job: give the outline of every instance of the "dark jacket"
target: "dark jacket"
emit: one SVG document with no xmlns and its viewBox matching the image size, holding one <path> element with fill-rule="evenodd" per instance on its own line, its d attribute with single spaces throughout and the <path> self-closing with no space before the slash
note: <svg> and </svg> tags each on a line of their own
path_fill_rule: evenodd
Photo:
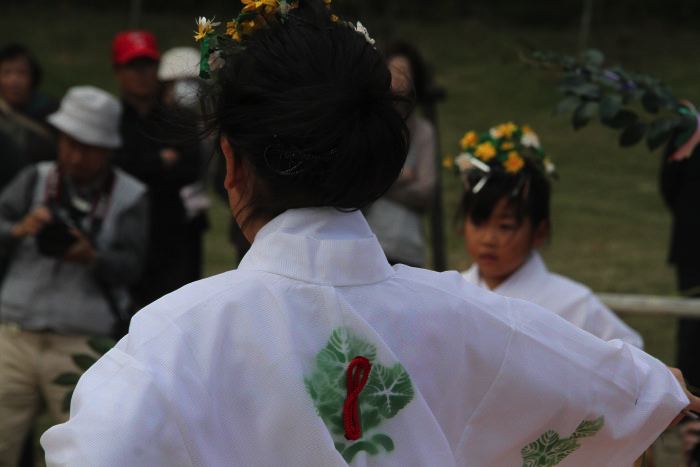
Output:
<svg viewBox="0 0 700 467">
<path fill-rule="evenodd" d="M 184 254 L 191 237 L 184 207 L 180 194 L 180 190 L 198 179 L 200 171 L 199 143 L 194 139 L 188 141 L 183 135 L 180 119 L 176 125 L 163 109 L 157 108 L 144 117 L 123 100 L 124 109 L 120 129 L 124 145 L 115 153 L 115 164 L 145 184 L 149 192 L 150 210 L 150 223 L 149 248 L 145 274 L 135 293 L 141 307 L 193 280 L 188 262 Z M 160 151 L 166 148 L 174 148 L 180 156 L 177 162 L 169 166 L 161 159 Z M 190 116 L 192 129 L 196 123 L 194 116 Z"/>
<path fill-rule="evenodd" d="M 691 156 L 685 160 L 668 162 L 665 157 L 661 172 L 661 191 L 664 199 L 672 214 L 672 231 L 669 255 L 669 261 L 677 267 L 678 271 L 686 276 L 693 275 L 699 283 L 691 286 L 700 285 L 700 147 L 696 147 Z M 679 277 L 683 289 L 688 288 L 686 281 Z"/>
</svg>

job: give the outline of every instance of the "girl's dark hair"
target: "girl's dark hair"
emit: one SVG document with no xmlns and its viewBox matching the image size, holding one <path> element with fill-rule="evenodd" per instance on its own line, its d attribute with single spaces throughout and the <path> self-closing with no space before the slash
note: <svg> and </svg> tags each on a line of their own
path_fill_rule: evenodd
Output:
<svg viewBox="0 0 700 467">
<path fill-rule="evenodd" d="M 37 89 L 41 83 L 42 77 L 42 71 L 38 62 L 32 53 L 23 45 L 15 43 L 10 43 L 0 48 L 0 64 L 6 61 L 22 58 L 26 59 L 30 66 L 31 82 L 31 86 L 33 90 Z"/>
<path fill-rule="evenodd" d="M 244 42 L 245 48 L 233 56 L 220 71 L 213 112 L 207 120 L 230 142 L 236 157 L 251 168 L 255 174 L 252 199 L 246 209 L 246 220 L 260 216 L 273 217 L 290 208 L 327 206 L 345 210 L 359 210 L 383 195 L 399 175 L 408 150 L 408 136 L 405 124 L 395 105 L 399 98 L 390 92 L 391 76 L 384 59 L 362 35 L 343 22 L 333 22 L 321 0 L 302 0 L 299 7 L 289 13 L 285 22 L 256 32 Z"/>
<path fill-rule="evenodd" d="M 460 226 L 464 226 L 464 221 L 468 218 L 476 225 L 483 223 L 490 217 L 496 205 L 501 199 L 506 198 L 509 206 L 514 212 L 516 219 L 520 223 L 529 218 L 534 228 L 544 221 L 550 221 L 550 199 L 551 187 L 547 176 L 530 160 L 525 158 L 525 165 L 521 171 L 516 174 L 510 174 L 501 170 L 494 171 L 479 192 L 475 194 L 470 190 L 465 190 L 459 205 L 457 217 Z M 468 186 L 475 187 L 483 173 L 476 171 L 471 171 L 468 176 Z"/>
<path fill-rule="evenodd" d="M 429 92 L 430 76 L 426 63 L 416 48 L 408 42 L 402 41 L 397 41 L 388 45 L 385 49 L 385 53 L 387 61 L 395 57 L 405 57 L 408 61 L 410 66 L 416 101 L 419 105 L 425 103 Z"/>
</svg>

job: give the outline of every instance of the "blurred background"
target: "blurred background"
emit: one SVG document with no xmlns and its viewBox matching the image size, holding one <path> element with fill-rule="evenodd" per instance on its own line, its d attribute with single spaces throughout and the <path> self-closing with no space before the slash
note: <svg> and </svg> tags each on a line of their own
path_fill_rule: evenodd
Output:
<svg viewBox="0 0 700 467">
<path fill-rule="evenodd" d="M 516 0 L 335 0 L 334 7 L 342 18 L 362 20 L 379 44 L 401 38 L 415 44 L 431 67 L 435 87 L 443 89 L 446 97 L 437 103 L 437 120 L 440 139 L 440 157 L 457 154 L 459 138 L 468 129 L 484 130 L 497 123 L 513 121 L 532 126 L 539 135 L 545 149 L 557 166 L 559 177 L 553 192 L 553 237 L 542 253 L 551 269 L 588 285 L 595 291 L 674 296 L 676 292 L 674 273 L 666 261 L 670 231 L 670 217 L 658 190 L 658 173 L 661 163 L 661 152 L 650 153 L 643 144 L 623 150 L 617 146 L 618 133 L 594 123 L 577 132 L 572 129 L 569 115 L 554 115 L 553 110 L 560 96 L 555 89 L 559 74 L 530 67 L 520 57 L 534 50 L 550 50 L 575 56 L 591 46 L 605 52 L 608 62 L 660 78 L 679 96 L 700 103 L 700 53 L 696 45 L 700 40 L 700 3 L 696 0 L 541 0 L 533 3 Z M 193 46 L 194 16 L 204 15 L 224 21 L 239 10 L 232 2 L 207 0 L 73 1 L 2 0 L 0 7 L 0 45 L 11 41 L 23 43 L 35 53 L 44 70 L 43 91 L 59 99 L 71 85 L 92 84 L 117 94 L 110 57 L 110 42 L 117 31 L 137 27 L 155 32 L 162 51 L 177 46 Z M 218 196 L 211 196 L 210 227 L 205 240 L 205 276 L 235 267 L 238 258 L 228 239 L 229 211 Z M 442 170 L 443 219 L 447 268 L 465 270 L 470 263 L 454 219 L 461 183 L 451 170 Z M 623 316 L 644 337 L 646 350 L 669 364 L 674 364 L 675 318 Z M 662 455 L 656 465 L 676 465 L 674 458 Z"/>
</svg>

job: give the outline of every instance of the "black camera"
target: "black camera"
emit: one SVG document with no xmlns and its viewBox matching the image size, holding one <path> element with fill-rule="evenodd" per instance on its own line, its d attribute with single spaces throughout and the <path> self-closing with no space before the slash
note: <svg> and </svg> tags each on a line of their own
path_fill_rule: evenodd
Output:
<svg viewBox="0 0 700 467">
<path fill-rule="evenodd" d="M 51 209 L 52 221 L 41 229 L 36 237 L 37 250 L 43 255 L 51 257 L 62 258 L 77 241 L 77 238 L 71 233 L 72 227 L 72 223 L 69 217 L 59 209 Z"/>
</svg>

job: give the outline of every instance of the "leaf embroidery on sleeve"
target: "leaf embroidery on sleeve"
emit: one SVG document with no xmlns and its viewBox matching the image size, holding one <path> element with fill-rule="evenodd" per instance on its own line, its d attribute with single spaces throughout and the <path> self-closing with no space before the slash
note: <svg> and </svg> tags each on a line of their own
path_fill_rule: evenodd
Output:
<svg viewBox="0 0 700 467">
<path fill-rule="evenodd" d="M 304 379 L 305 385 L 318 413 L 333 436 L 335 447 L 349 464 L 357 453 L 363 451 L 370 455 L 393 451 L 395 446 L 394 441 L 386 434 L 371 432 L 381 425 L 384 420 L 392 418 L 412 401 L 414 394 L 414 389 L 408 373 L 399 362 L 388 368 L 377 362 L 375 346 L 353 335 L 345 328 L 337 328 L 332 333 L 327 344 L 316 356 L 314 371 Z M 346 371 L 351 361 L 360 355 L 371 361 L 372 367 L 367 383 L 358 398 L 362 433 L 362 437 L 354 442 L 345 439 L 342 412 L 347 390 Z"/>
<path fill-rule="evenodd" d="M 557 465 L 580 447 L 578 440 L 582 438 L 594 436 L 604 425 L 604 417 L 602 416 L 595 420 L 585 420 L 580 423 L 572 435 L 567 438 L 560 438 L 560 435 L 554 431 L 550 430 L 546 432 L 535 441 L 522 448 L 521 453 L 523 462 L 521 467 L 552 467 Z"/>
</svg>

